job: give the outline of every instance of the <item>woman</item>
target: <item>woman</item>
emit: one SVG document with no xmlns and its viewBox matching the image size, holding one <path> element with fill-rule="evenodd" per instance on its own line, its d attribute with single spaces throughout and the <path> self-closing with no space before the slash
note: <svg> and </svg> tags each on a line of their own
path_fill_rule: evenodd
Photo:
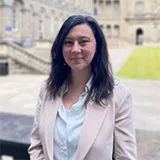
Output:
<svg viewBox="0 0 160 160">
<path fill-rule="evenodd" d="M 33 160 L 89 160 L 136 160 L 136 148 L 135 131 L 133 119 L 131 96 L 127 88 L 122 85 L 114 83 L 105 39 L 101 29 L 96 20 L 89 16 L 75 15 L 67 19 L 62 26 L 56 38 L 51 51 L 52 63 L 51 72 L 48 79 L 41 89 L 31 138 L 31 144 L 29 148 L 30 159 Z"/>
</svg>

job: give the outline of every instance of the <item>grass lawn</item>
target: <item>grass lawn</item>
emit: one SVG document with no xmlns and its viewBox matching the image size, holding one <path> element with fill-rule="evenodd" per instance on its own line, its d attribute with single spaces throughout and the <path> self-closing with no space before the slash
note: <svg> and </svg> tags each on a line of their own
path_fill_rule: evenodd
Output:
<svg viewBox="0 0 160 160">
<path fill-rule="evenodd" d="M 133 52 L 129 57 L 127 61 L 126 62 L 117 73 L 117 75 L 118 77 L 136 79 L 141 79 L 156 80 L 160 80 L 160 47 L 139 47 L 141 48 L 136 48 Z"/>
</svg>

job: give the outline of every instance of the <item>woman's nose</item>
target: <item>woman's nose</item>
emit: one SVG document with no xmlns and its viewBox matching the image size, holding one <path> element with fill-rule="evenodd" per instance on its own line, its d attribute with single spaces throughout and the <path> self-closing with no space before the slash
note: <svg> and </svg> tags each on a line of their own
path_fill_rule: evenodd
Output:
<svg viewBox="0 0 160 160">
<path fill-rule="evenodd" d="M 80 53 L 81 51 L 81 47 L 76 41 L 72 47 L 72 48 L 71 52 L 74 53 Z"/>
</svg>

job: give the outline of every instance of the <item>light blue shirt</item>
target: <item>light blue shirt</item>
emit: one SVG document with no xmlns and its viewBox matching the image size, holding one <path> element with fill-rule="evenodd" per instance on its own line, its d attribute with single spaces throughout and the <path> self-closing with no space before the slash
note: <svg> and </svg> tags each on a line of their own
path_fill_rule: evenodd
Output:
<svg viewBox="0 0 160 160">
<path fill-rule="evenodd" d="M 57 160 L 75 160 L 75 156 L 77 149 L 80 135 L 84 118 L 85 110 L 85 100 L 87 96 L 87 93 L 91 85 L 91 77 L 90 79 L 86 85 L 85 90 L 80 96 L 77 102 L 73 105 L 71 110 L 66 110 L 64 107 L 63 102 L 60 104 L 56 120 L 54 134 L 54 159 Z"/>
</svg>

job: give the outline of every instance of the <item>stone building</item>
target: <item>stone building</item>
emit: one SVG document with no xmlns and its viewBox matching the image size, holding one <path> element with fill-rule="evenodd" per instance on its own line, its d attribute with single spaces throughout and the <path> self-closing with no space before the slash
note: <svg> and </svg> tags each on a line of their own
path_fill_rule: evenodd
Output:
<svg viewBox="0 0 160 160">
<path fill-rule="evenodd" d="M 0 75 L 14 74 L 29 73 L 40 73 L 44 74 L 48 73 L 48 69 L 50 65 L 49 58 L 49 54 L 51 46 L 59 28 L 64 20 L 69 16 L 75 14 L 93 14 L 92 7 L 93 4 L 91 0 L 29 0 L 0 0 Z M 42 52 L 41 54 L 38 52 Z"/>
<path fill-rule="evenodd" d="M 0 39 L 1 39 L 14 42 L 25 46 L 26 45 L 34 45 L 34 42 L 40 40 L 44 40 L 49 41 L 54 39 L 57 32 L 62 23 L 69 15 L 74 14 L 83 14 L 86 12 L 91 14 L 92 12 L 92 5 L 91 1 L 81 0 L 0 0 Z"/>
<path fill-rule="evenodd" d="M 133 44 L 146 44 L 155 43 L 160 44 L 160 0 L 131 0 L 133 1 L 125 0 L 93 0 L 93 14 L 98 20 L 99 21 L 104 32 L 109 39 L 112 38 L 117 39 L 117 38 Z"/>
<path fill-rule="evenodd" d="M 48 73 L 48 69 L 50 65 L 48 54 L 51 46 L 59 28 L 65 19 L 72 14 L 88 14 L 94 16 L 98 21 L 107 39 L 109 46 L 123 46 L 124 43 L 136 44 L 138 45 L 154 43 L 160 43 L 160 0 L 154 0 L 150 1 L 146 0 L 134 0 L 130 1 L 126 0 L 0 0 L 0 75 L 20 73 Z"/>
</svg>

